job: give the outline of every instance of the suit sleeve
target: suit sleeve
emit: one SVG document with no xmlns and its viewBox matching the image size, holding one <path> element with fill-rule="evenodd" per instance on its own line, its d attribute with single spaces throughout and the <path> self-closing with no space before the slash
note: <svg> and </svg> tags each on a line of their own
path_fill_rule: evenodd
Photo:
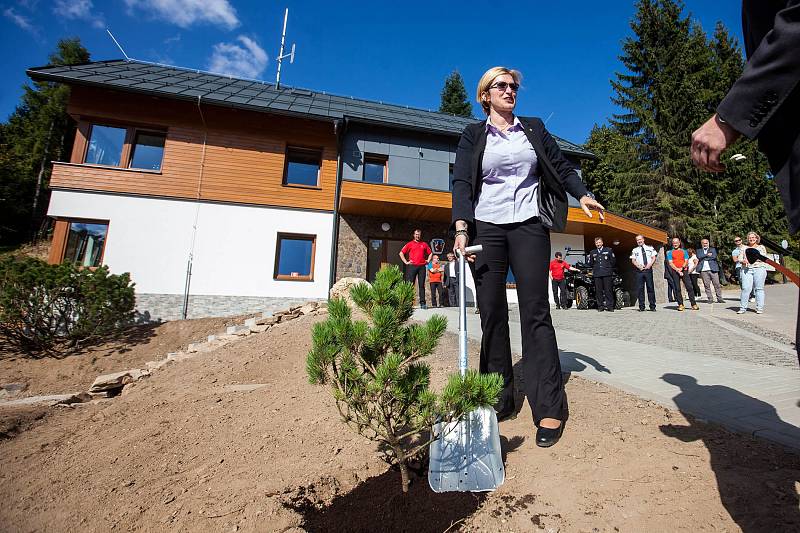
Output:
<svg viewBox="0 0 800 533">
<path fill-rule="evenodd" d="M 453 170 L 452 199 L 452 225 L 453 229 L 457 220 L 463 220 L 471 225 L 474 221 L 473 190 L 471 166 L 474 145 L 472 128 L 468 125 L 462 133 L 457 149 Z"/>
<path fill-rule="evenodd" d="M 579 199 L 587 194 L 588 190 L 582 181 L 575 168 L 563 155 L 557 143 L 550 133 L 545 128 L 543 122 L 541 122 L 542 140 L 548 157 L 562 181 L 562 183 L 567 192 L 576 199 Z"/>
<path fill-rule="evenodd" d="M 742 74 L 717 108 L 718 115 L 740 133 L 751 139 L 757 138 L 761 130 L 775 114 L 800 81 L 800 0 L 790 0 L 776 15 L 773 28 L 763 39 L 748 61 Z M 758 7 L 748 7 L 755 2 L 744 2 L 743 9 L 758 9 Z"/>
</svg>

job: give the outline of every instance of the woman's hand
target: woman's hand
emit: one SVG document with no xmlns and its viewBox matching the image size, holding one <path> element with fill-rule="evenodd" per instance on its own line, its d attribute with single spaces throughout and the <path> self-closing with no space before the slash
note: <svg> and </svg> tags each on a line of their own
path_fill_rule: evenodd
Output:
<svg viewBox="0 0 800 533">
<path fill-rule="evenodd" d="M 593 217 L 591 210 L 593 209 L 598 211 L 600 221 L 604 221 L 604 207 L 598 202 L 590 197 L 585 195 L 579 200 L 581 207 L 584 212 L 589 218 Z"/>
<path fill-rule="evenodd" d="M 458 234 L 455 238 L 453 252 L 458 259 L 459 253 L 465 255 L 467 261 L 471 262 L 475 261 L 475 254 L 466 255 L 465 250 L 468 244 L 468 237 L 464 234 Z M 467 222 L 458 220 L 456 223 L 456 231 L 467 230 Z"/>
</svg>

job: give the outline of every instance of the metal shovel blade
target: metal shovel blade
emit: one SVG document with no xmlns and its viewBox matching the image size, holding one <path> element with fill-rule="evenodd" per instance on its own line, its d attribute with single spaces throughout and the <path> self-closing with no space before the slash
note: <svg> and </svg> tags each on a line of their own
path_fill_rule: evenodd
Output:
<svg viewBox="0 0 800 533">
<path fill-rule="evenodd" d="M 446 424 L 438 423 L 434 425 L 433 434 L 439 437 L 430 444 L 429 486 L 436 492 L 461 491 L 493 491 L 503 483 L 505 474 L 500 444 L 500 434 L 495 410 L 490 407 L 479 407 L 455 421 Z M 467 342 L 465 256 L 459 252 L 459 371 L 463 377 L 467 370 Z M 482 246 L 476 245 L 465 249 L 466 254 L 482 252 Z"/>
<path fill-rule="evenodd" d="M 445 424 L 439 423 L 434 426 L 434 433 L 442 436 L 430 444 L 429 485 L 434 492 L 466 491 L 475 492 L 496 490 L 503 482 L 505 476 L 500 443 L 500 436 L 495 410 L 490 407 L 481 407 L 465 415 L 462 419 Z"/>
</svg>

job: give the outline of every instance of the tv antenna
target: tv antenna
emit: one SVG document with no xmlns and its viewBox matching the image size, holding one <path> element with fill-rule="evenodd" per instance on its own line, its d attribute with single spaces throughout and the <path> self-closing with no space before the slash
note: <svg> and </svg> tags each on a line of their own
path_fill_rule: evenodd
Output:
<svg viewBox="0 0 800 533">
<path fill-rule="evenodd" d="M 281 39 L 280 51 L 277 58 L 276 88 L 280 88 L 281 63 L 284 58 L 289 57 L 290 61 L 290 64 L 293 64 L 295 53 L 295 43 L 292 44 L 290 53 L 284 55 L 284 49 L 286 29 L 288 17 L 288 9 L 286 7 L 283 25 L 283 29 Z"/>
<path fill-rule="evenodd" d="M 111 30 L 107 28 L 107 32 L 115 44 L 119 49 L 120 50 L 127 61 L 130 61 L 130 59 L 120 44 L 110 31 Z"/>
</svg>

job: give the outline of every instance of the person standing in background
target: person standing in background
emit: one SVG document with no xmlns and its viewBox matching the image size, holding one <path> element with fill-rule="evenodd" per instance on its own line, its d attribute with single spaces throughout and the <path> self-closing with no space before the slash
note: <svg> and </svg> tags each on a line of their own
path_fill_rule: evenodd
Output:
<svg viewBox="0 0 800 533">
<path fill-rule="evenodd" d="M 683 311 L 685 310 L 681 288 L 681 282 L 686 288 L 688 297 L 691 303 L 692 310 L 699 310 L 695 300 L 694 291 L 687 270 L 689 256 L 687 250 L 682 248 L 681 240 L 677 237 L 672 238 L 672 249 L 666 252 L 666 256 L 669 266 L 669 272 L 672 279 L 675 292 L 674 293 L 678 306 L 678 311 Z"/>
<path fill-rule="evenodd" d="M 454 253 L 450 252 L 447 255 L 448 261 L 444 269 L 444 285 L 447 290 L 449 306 L 458 306 L 458 285 L 459 281 L 458 276 L 458 267 Z"/>
<path fill-rule="evenodd" d="M 556 305 L 556 309 L 568 309 L 568 304 L 567 289 L 566 285 L 565 272 L 572 270 L 577 270 L 563 260 L 561 252 L 554 253 L 554 259 L 550 262 L 549 267 L 552 291 L 554 300 Z"/>
<path fill-rule="evenodd" d="M 710 247 L 710 240 L 705 238 L 701 240 L 701 248 L 697 250 L 697 257 L 699 261 L 697 271 L 699 271 L 706 293 L 708 303 L 713 303 L 714 299 L 712 296 L 712 285 L 715 292 L 717 303 L 724 303 L 719 275 L 720 267 L 717 257 L 717 249 Z"/>
<path fill-rule="evenodd" d="M 601 237 L 596 237 L 594 241 L 596 248 L 588 254 L 588 260 L 589 266 L 593 269 L 592 273 L 595 283 L 597 307 L 598 312 L 606 311 L 613 312 L 615 309 L 615 305 L 613 291 L 613 273 L 616 263 L 616 259 L 613 250 L 609 247 L 605 247 Z"/>
<path fill-rule="evenodd" d="M 691 247 L 687 249 L 689 256 L 687 271 L 690 277 L 691 282 L 695 298 L 701 297 L 701 294 L 699 284 L 700 274 L 697 269 L 699 262 L 696 252 L 696 249 Z"/>
<path fill-rule="evenodd" d="M 658 254 L 652 246 L 646 245 L 643 235 L 637 235 L 635 238 L 637 246 L 632 251 L 630 258 L 633 265 L 637 270 L 636 275 L 638 294 L 639 312 L 645 311 L 645 289 L 646 287 L 649 303 L 649 310 L 655 312 L 656 310 L 656 303 L 652 268 Z"/>
<path fill-rule="evenodd" d="M 432 257 L 432 252 L 428 244 L 421 240 L 422 234 L 421 229 L 415 229 L 413 233 L 413 239 L 406 244 L 399 253 L 402 262 L 406 265 L 405 270 L 405 279 L 413 284 L 416 277 L 418 283 L 419 303 L 421 309 L 426 309 L 425 283 L 426 275 L 426 266 L 430 261 Z"/>
<path fill-rule="evenodd" d="M 748 248 L 754 248 L 759 251 L 762 255 L 766 255 L 766 248 L 760 244 L 760 236 L 755 232 L 750 231 L 747 235 L 747 245 L 742 247 L 739 257 L 742 264 L 742 275 L 740 302 L 740 308 L 737 314 L 744 314 L 747 310 L 749 306 L 749 298 L 751 290 L 755 293 L 756 309 L 756 314 L 762 314 L 764 309 L 765 299 L 764 287 L 767 274 L 766 264 L 759 260 L 751 264 L 747 259 L 745 251 Z"/>
<path fill-rule="evenodd" d="M 431 303 L 434 308 L 443 306 L 444 300 L 444 292 L 442 283 L 444 268 L 440 262 L 438 255 L 433 255 L 432 261 L 428 267 L 428 276 L 431 295 Z"/>
</svg>

